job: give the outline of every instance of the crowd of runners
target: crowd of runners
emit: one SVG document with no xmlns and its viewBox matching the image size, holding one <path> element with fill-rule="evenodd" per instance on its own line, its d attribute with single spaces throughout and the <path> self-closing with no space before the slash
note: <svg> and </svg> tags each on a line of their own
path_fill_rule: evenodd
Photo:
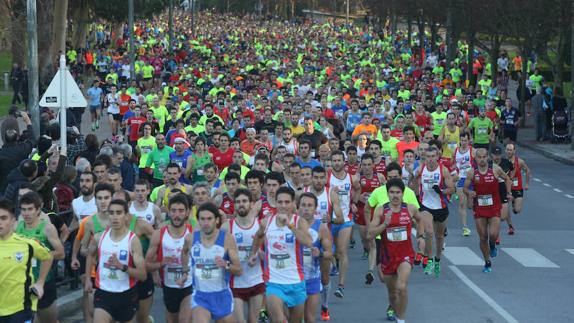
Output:
<svg viewBox="0 0 574 323">
<path fill-rule="evenodd" d="M 344 298 L 349 265 L 364 267 L 367 286 L 379 279 L 386 285 L 388 300 L 387 319 L 404 323 L 407 311 L 409 276 L 414 266 L 422 266 L 425 274 L 439 278 L 449 213 L 460 216 L 460 236 L 478 237 L 486 274 L 493 270 L 503 221 L 509 235 L 515 234 L 512 215 L 520 213 L 531 174 L 526 162 L 516 155 L 515 141 L 522 116 L 502 86 L 496 87 L 482 53 L 476 52 L 476 79 L 466 80 L 466 45 L 460 42 L 453 65 L 445 66 L 445 47 L 430 52 L 430 45 L 408 44 L 405 32 L 376 31 L 372 26 L 349 26 L 333 23 L 297 23 L 201 12 L 193 37 L 185 15 L 177 14 L 175 37 L 170 48 L 166 19 L 139 21 L 135 30 L 136 46 L 135 79 L 130 78 L 126 31 L 118 36 L 103 24 L 96 24 L 87 49 L 68 49 L 68 62 L 78 79 L 88 80 L 85 90 L 91 122 L 88 130 L 80 127 L 83 110 L 76 109 L 76 127 L 71 127 L 68 147 L 57 147 L 59 127 L 49 124 L 43 137 L 36 139 L 26 112 L 20 116 L 28 126 L 27 142 L 10 128 L 3 136 L 4 142 L 36 150 L 22 158 L 1 178 L 5 200 L 0 201 L 0 322 L 28 322 L 34 314 L 39 322 L 57 322 L 55 263 L 65 259 L 72 271 L 80 271 L 84 292 L 82 305 L 85 322 L 154 322 L 150 314 L 155 288 L 162 288 L 166 315 L 154 321 L 179 322 L 308 322 L 336 320 L 329 312 L 329 297 Z M 350 264 L 348 252 L 360 240 L 364 262 Z M 97 138 L 103 123 L 109 123 L 111 136 L 102 141 Z M 535 91 L 545 85 L 536 72 L 529 84 Z M 507 60 L 498 77 L 503 80 L 513 67 Z"/>
</svg>

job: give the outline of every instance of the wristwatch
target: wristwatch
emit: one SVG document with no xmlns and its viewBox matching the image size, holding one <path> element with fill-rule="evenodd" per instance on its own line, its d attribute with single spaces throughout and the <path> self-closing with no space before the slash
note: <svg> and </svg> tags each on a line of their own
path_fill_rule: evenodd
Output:
<svg viewBox="0 0 574 323">
<path fill-rule="evenodd" d="M 127 272 L 128 268 L 128 266 L 127 265 L 123 265 L 121 269 L 122 272 Z"/>
</svg>

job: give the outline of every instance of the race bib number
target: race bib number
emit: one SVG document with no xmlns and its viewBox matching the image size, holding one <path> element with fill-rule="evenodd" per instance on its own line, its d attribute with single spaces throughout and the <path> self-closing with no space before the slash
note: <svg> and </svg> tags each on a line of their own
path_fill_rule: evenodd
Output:
<svg viewBox="0 0 574 323">
<path fill-rule="evenodd" d="M 448 144 L 449 150 L 453 151 L 456 150 L 457 146 L 457 143 L 455 142 L 449 142 Z"/>
<path fill-rule="evenodd" d="M 477 129 L 477 134 L 481 135 L 485 135 L 488 134 L 488 128 L 484 128 L 482 127 Z"/>
<path fill-rule="evenodd" d="M 285 254 L 287 253 L 283 254 L 271 254 L 270 257 L 273 262 L 273 266 L 278 270 L 282 270 L 282 269 L 286 268 L 286 260 L 290 258 L 289 254 Z"/>
<path fill-rule="evenodd" d="M 220 279 L 221 279 L 221 271 L 219 267 L 217 265 L 213 264 L 208 264 L 210 265 L 205 265 L 201 268 L 199 268 L 200 272 L 200 276 L 202 280 L 211 280 L 216 281 Z"/>
<path fill-rule="evenodd" d="M 142 147 L 142 154 L 149 154 L 151 152 L 151 148 L 147 147 Z"/>
<path fill-rule="evenodd" d="M 387 240 L 395 242 L 406 241 L 408 237 L 406 227 L 402 226 L 404 227 L 398 227 L 387 229 Z"/>
<path fill-rule="evenodd" d="M 478 205 L 484 207 L 493 205 L 493 199 L 492 195 L 488 194 L 489 195 L 480 195 L 477 197 Z"/>
<path fill-rule="evenodd" d="M 519 183 L 518 178 L 514 178 L 512 182 L 512 186 L 516 187 L 516 185 L 517 187 Z"/>
<path fill-rule="evenodd" d="M 177 281 L 180 279 L 181 279 L 183 272 L 182 267 L 168 267 L 166 271 L 168 276 L 166 279 L 167 281 L 171 281 L 175 283 Z"/>
</svg>

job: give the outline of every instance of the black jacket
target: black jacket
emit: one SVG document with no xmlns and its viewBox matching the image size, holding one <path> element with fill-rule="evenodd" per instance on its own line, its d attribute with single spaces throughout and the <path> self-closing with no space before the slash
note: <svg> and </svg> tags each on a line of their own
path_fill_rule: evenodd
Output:
<svg viewBox="0 0 574 323">
<path fill-rule="evenodd" d="M 11 202 L 15 205 L 17 205 L 18 199 L 18 191 L 21 185 L 30 181 L 23 175 L 18 167 L 15 167 L 7 176 L 7 180 L 8 184 L 6 187 L 4 194 L 4 198 Z"/>
<path fill-rule="evenodd" d="M 36 140 L 37 141 L 33 132 L 32 126 L 28 126 L 27 130 L 30 135 L 30 139 L 24 142 L 10 143 L 5 143 L 0 150 L 0 192 L 4 192 L 8 184 L 7 176 L 10 172 L 18 167 L 21 161 L 27 159 L 32 152 L 32 148 L 36 146 Z"/>
</svg>

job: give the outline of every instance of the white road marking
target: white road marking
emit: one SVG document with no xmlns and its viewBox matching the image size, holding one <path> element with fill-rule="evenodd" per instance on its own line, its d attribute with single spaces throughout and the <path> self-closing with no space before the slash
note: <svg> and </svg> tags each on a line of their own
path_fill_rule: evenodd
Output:
<svg viewBox="0 0 574 323">
<path fill-rule="evenodd" d="M 547 187 L 551 187 L 551 185 L 546 183 L 543 183 L 543 185 Z"/>
<path fill-rule="evenodd" d="M 573 255 L 574 255 L 574 249 L 565 249 L 565 250 Z"/>
<path fill-rule="evenodd" d="M 455 266 L 451 265 L 449 267 L 462 282 L 464 283 L 482 299 L 509 323 L 518 323 L 519 321 L 515 318 L 490 297 L 480 288 L 474 283 L 461 271 Z"/>
<path fill-rule="evenodd" d="M 533 178 L 533 180 L 537 182 L 541 182 L 541 179 L 537 178 Z"/>
<path fill-rule="evenodd" d="M 544 268 L 558 268 L 560 267 L 533 249 L 531 248 L 503 248 L 501 249 L 525 267 Z"/>
<path fill-rule="evenodd" d="M 484 261 L 478 256 L 470 249 L 466 247 L 447 247 L 443 252 L 444 256 L 452 263 L 455 265 L 461 265 L 480 266 L 484 265 Z"/>
<path fill-rule="evenodd" d="M 562 191 L 560 189 L 556 188 L 552 189 L 556 192 L 561 193 Z"/>
<path fill-rule="evenodd" d="M 566 197 L 572 199 L 574 199 L 574 196 L 573 196 L 569 194 L 565 194 Z"/>
</svg>

